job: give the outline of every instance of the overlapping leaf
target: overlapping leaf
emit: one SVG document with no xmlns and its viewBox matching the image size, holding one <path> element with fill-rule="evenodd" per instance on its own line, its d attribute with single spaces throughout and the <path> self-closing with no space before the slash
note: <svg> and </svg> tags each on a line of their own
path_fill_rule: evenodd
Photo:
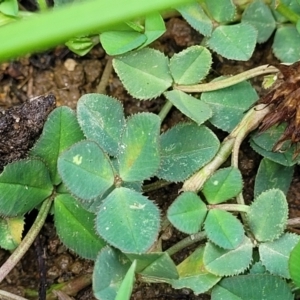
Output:
<svg viewBox="0 0 300 300">
<path fill-rule="evenodd" d="M 65 150 L 75 143 L 83 139 L 84 137 L 82 132 L 79 126 L 74 112 L 70 108 L 66 107 L 58 107 L 50 114 L 44 126 L 42 135 L 33 148 L 30 152 L 30 156 L 36 156 L 42 158 L 46 164 L 50 172 L 51 177 L 53 184 L 57 185 L 62 181 L 58 173 L 57 168 L 57 161 L 60 154 Z"/>
<path fill-rule="evenodd" d="M 116 156 L 121 135 L 125 122 L 122 104 L 114 98 L 105 95 L 97 94 L 84 94 L 79 100 L 77 106 L 77 115 L 79 123 L 86 137 L 98 143 L 102 149 L 112 156 Z"/>
<path fill-rule="evenodd" d="M 232 25 L 222 25 L 218 27 L 213 31 L 212 35 L 207 42 L 209 47 L 214 51 L 228 59 L 231 59 L 244 61 L 249 60 L 253 53 L 256 44 L 257 36 L 257 32 L 253 26 L 249 24 L 243 23 Z"/>
<path fill-rule="evenodd" d="M 160 159 L 158 143 L 160 126 L 160 118 L 154 114 L 148 113 L 143 113 L 134 115 L 128 119 L 119 144 L 119 151 L 117 157 L 119 164 L 119 174 L 123 181 L 141 181 L 149 178 L 154 175 L 158 168 L 159 167 Z"/>
<path fill-rule="evenodd" d="M 257 240 L 261 242 L 272 241 L 279 237 L 285 229 L 287 224 L 288 212 L 288 207 L 287 202 L 285 196 L 281 190 L 275 189 L 271 189 L 259 195 L 254 201 L 251 205 L 247 214 L 248 224 L 252 232 Z"/>
<path fill-rule="evenodd" d="M 56 197 L 54 203 L 54 208 L 55 226 L 60 240 L 69 248 L 82 257 L 95 260 L 98 253 L 106 244 L 96 233 L 94 226 L 95 214 L 88 212 L 69 194 L 63 194 Z"/>
<path fill-rule="evenodd" d="M 182 181 L 193 174 L 197 170 L 212 159 L 218 150 L 219 146 L 219 142 L 217 138 L 211 130 L 204 126 L 200 126 L 193 124 L 186 123 L 177 125 L 165 133 L 161 135 L 161 163 L 160 168 L 157 173 L 158 177 L 171 181 Z"/>
<path fill-rule="evenodd" d="M 174 227 L 181 231 L 185 233 L 191 234 L 196 233 L 200 230 L 203 222 L 206 215 L 207 211 L 206 205 L 204 203 L 198 195 L 192 192 L 185 192 L 176 198 L 176 199 L 169 208 L 167 214 L 168 218 Z"/>
<path fill-rule="evenodd" d="M 154 49 L 145 48 L 138 51 L 128 53 L 114 58 L 113 63 L 114 68 L 128 92 L 133 96 L 139 99 L 149 99 L 157 97 L 169 88 L 172 83 L 172 78 L 169 72 L 168 61 L 164 54 Z"/>
<path fill-rule="evenodd" d="M 173 91 L 168 91 L 164 93 L 165 97 L 184 114 L 194 121 L 199 125 L 201 125 L 202 124 L 212 116 L 212 111 L 208 104 L 200 100 L 181 91 L 177 90 L 171 90 Z"/>
<path fill-rule="evenodd" d="M 84 200 L 91 200 L 104 194 L 112 185 L 114 181 L 114 173 L 108 157 L 98 145 L 98 144 L 92 141 L 83 141 L 74 145 L 60 156 L 58 162 L 58 171 L 64 183 L 71 192 L 73 194 L 77 197 Z"/>
<path fill-rule="evenodd" d="M 32 159 L 28 160 L 22 160 L 6 165 L 0 176 L 0 214 L 3 216 L 13 216 L 22 215 L 31 210 L 38 205 L 49 196 L 51 195 L 53 188 L 48 170 L 43 162 L 37 159 Z"/>
<path fill-rule="evenodd" d="M 126 188 L 120 187 L 111 192 L 101 205 L 98 212 L 96 222 L 96 228 L 99 234 L 109 243 L 123 252 L 140 253 L 146 252 L 154 242 L 158 235 L 160 224 L 160 215 L 159 210 L 154 203 L 141 194 L 135 191 Z"/>
</svg>

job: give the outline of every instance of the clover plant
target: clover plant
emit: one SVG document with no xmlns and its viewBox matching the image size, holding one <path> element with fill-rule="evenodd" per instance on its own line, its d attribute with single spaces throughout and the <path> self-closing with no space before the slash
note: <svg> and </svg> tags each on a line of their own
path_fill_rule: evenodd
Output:
<svg viewBox="0 0 300 300">
<path fill-rule="evenodd" d="M 189 47 L 169 58 L 159 51 L 145 47 L 163 33 L 164 27 L 161 15 L 154 8 L 144 19 L 125 23 L 116 23 L 110 28 L 96 33 L 106 51 L 114 56 L 113 67 L 129 94 L 140 100 L 150 100 L 159 96 L 166 98 L 166 104 L 158 115 L 146 112 L 125 117 L 122 105 L 117 99 L 101 94 L 86 94 L 79 99 L 76 113 L 66 107 L 58 107 L 50 114 L 40 138 L 25 159 L 8 164 L 0 176 L 1 248 L 15 251 L 0 269 L 0 282 L 27 250 L 42 226 L 48 213 L 53 213 L 56 230 L 62 242 L 80 256 L 96 261 L 93 276 L 93 288 L 96 299 L 129 299 L 135 280 L 169 283 L 174 289 L 189 288 L 196 294 L 209 293 L 213 299 L 293 299 L 295 293 L 299 293 L 299 236 L 287 230 L 300 222 L 296 219 L 288 219 L 288 205 L 286 197 L 292 178 L 294 165 L 299 163 L 294 144 L 279 152 L 272 151 L 285 129 L 285 124 L 274 126 L 263 132 L 255 132 L 262 120 L 272 109 L 271 105 L 257 104 L 259 97 L 248 79 L 260 75 L 278 73 L 278 69 L 271 66 L 261 66 L 234 76 L 217 78 L 207 83 L 198 83 L 207 79 L 213 61 L 210 49 L 229 59 L 249 60 L 256 44 L 266 41 L 275 30 L 273 49 L 276 56 L 286 62 L 294 62 L 300 58 L 297 50 L 300 6 L 298 1 L 253 1 L 205 0 L 181 6 L 176 9 L 189 24 L 205 36 L 203 44 Z M 243 196 L 243 179 L 238 165 L 240 144 L 250 134 L 250 146 L 263 157 L 256 176 L 253 202 L 245 203 Z M 149 179 L 183 183 L 179 194 L 163 216 L 154 199 L 149 199 L 144 193 L 144 181 Z M 74 30 L 73 35 L 66 34 L 62 40 L 71 48 L 82 55 L 94 45 L 94 36 L 82 36 L 83 32 Z M 173 105 L 190 120 L 161 133 L 161 123 Z M 165 251 L 161 246 L 161 235 L 171 226 L 188 236 Z M 24 225 L 23 216 L 34 208 L 40 210 L 35 223 L 22 242 L 21 235 Z M 194 251 L 177 265 L 171 256 L 192 244 Z M 16 8 L 3 1 L 0 6 L 3 15 L 16 14 Z M 218 128 L 229 133 L 223 141 L 219 141 L 212 128 Z M 8 31 L 8 25 L 0 29 L 0 40 Z M 8 46 L 0 55 L 1 59 L 6 58 Z M 15 23 L 15 31 L 24 20 Z M 18 55 L 32 49 L 19 50 Z M 28 24 L 37 24 L 33 18 Z M 111 43 L 117 38 L 119 43 Z"/>
<path fill-rule="evenodd" d="M 148 48 L 116 57 L 113 62 L 116 71 L 129 93 L 140 99 L 148 99 L 162 95 L 168 100 L 160 115 L 145 112 L 125 117 L 121 103 L 116 99 L 102 94 L 86 94 L 79 99 L 76 114 L 67 107 L 56 108 L 49 116 L 40 139 L 30 151 L 28 158 L 7 165 L 0 177 L 0 212 L 2 216 L 2 248 L 13 249 L 20 243 L 20 233 L 17 237 L 14 227 L 21 231 L 24 223 L 22 216 L 34 208 L 40 208 L 41 218 L 45 218 L 51 206 L 57 232 L 63 243 L 82 257 L 95 260 L 93 279 L 94 294 L 99 299 L 129 299 L 137 273 L 142 281 L 167 282 L 175 288 L 190 288 L 197 294 L 210 292 L 213 300 L 238 295 L 243 299 L 249 299 L 251 294 L 258 298 L 264 289 L 270 299 L 292 299 L 291 275 L 296 288 L 298 280 L 293 261 L 298 259 L 297 252 L 291 252 L 300 240 L 296 234 L 285 232 L 289 221 L 286 194 L 292 178 L 293 166 L 298 160 L 293 159 L 293 147 L 282 153 L 272 152 L 272 147 L 278 138 L 283 125 L 269 130 L 262 134 L 254 134 L 251 140 L 252 148 L 263 156 L 256 178 L 253 203 L 246 205 L 242 197 L 243 185 L 242 176 L 238 168 L 238 150 L 243 139 L 257 127 L 270 108 L 260 104 L 251 109 L 258 97 L 251 84 L 243 79 L 260 74 L 277 72 L 276 68 L 263 66 L 247 72 L 245 76 L 240 75 L 215 80 L 208 84 L 194 85 L 200 90 L 210 85 L 211 91 L 202 93 L 200 99 L 184 92 L 184 90 L 208 75 L 211 63 L 211 52 L 203 46 L 191 46 L 169 59 L 157 50 Z M 184 182 L 180 194 L 169 207 L 166 216 L 162 216 L 154 201 L 143 194 L 143 181 L 154 177 L 171 182 Z M 162 119 L 170 107 L 171 102 L 192 121 L 176 125 L 161 135 L 160 130 Z M 160 234 L 170 225 L 189 236 L 163 252 L 160 245 Z M 194 252 L 177 266 L 170 257 L 185 247 L 200 242 Z M 221 143 L 211 129 L 203 124 L 208 122 L 229 132 L 229 136 Z M 219 168 L 232 153 L 231 166 Z M 15 253 L 24 246 L 24 239 Z M 7 274 L 1 268 L 2 278 Z M 138 86 L 134 78 L 140 78 Z M 5 263 L 14 266 L 9 260 Z M 258 284 L 264 288 L 257 289 Z"/>
</svg>

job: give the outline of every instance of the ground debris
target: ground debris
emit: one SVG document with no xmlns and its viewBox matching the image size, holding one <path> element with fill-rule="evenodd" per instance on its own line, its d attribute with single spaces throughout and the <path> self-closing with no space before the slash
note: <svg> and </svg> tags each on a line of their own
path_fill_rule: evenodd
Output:
<svg viewBox="0 0 300 300">
<path fill-rule="evenodd" d="M 48 115 L 55 107 L 55 96 L 51 94 L 49 95 L 36 97 L 27 101 L 20 105 L 0 112 L 0 171 L 2 171 L 4 166 L 10 162 L 20 159 L 25 157 L 28 151 L 34 144 L 41 132 Z"/>
<path fill-rule="evenodd" d="M 269 105 L 271 106 L 270 112 L 266 115 L 259 128 L 260 132 L 265 131 L 271 127 L 286 122 L 287 124 L 286 128 L 282 135 L 274 146 L 272 151 L 277 151 L 281 150 L 284 142 L 289 140 L 292 144 L 296 144 L 300 142 L 300 110 L 299 106 L 300 92 L 300 77 L 299 73 L 300 69 L 300 62 L 297 62 L 289 66 L 281 64 L 274 65 L 281 71 L 281 75 L 270 92 L 261 98 L 258 102 Z M 297 147 L 293 157 L 300 155 L 300 148 Z"/>
</svg>

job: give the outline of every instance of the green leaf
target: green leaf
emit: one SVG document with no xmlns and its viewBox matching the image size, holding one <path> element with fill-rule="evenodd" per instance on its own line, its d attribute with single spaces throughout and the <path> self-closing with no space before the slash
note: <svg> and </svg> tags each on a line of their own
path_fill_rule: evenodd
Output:
<svg viewBox="0 0 300 300">
<path fill-rule="evenodd" d="M 293 63 L 299 60 L 300 58 L 300 54 L 298 50 L 300 47 L 300 35 L 296 28 L 293 26 L 286 25 L 288 26 L 283 26 L 278 28 L 275 34 L 274 40 L 272 48 L 275 55 L 278 59 L 285 63 Z"/>
<path fill-rule="evenodd" d="M 214 286 L 221 278 L 208 272 L 205 268 L 203 262 L 203 258 L 204 248 L 203 246 L 198 248 L 182 262 L 177 266 L 178 271 L 180 276 L 180 278 L 171 282 L 173 288 L 177 289 L 188 288 L 193 290 L 196 295 L 202 293 L 206 292 Z"/>
<path fill-rule="evenodd" d="M 264 267 L 261 261 L 254 263 L 249 270 L 249 274 L 255 275 L 260 274 L 267 274 L 267 272 L 265 266 Z"/>
<path fill-rule="evenodd" d="M 51 178 L 54 185 L 58 185 L 61 181 L 60 177 L 57 170 L 57 161 L 60 154 L 65 150 L 75 143 L 83 139 L 84 137 L 76 119 L 75 113 L 71 109 L 67 107 L 58 107 L 49 115 L 43 129 L 42 135 L 36 143 L 34 147 L 30 150 L 29 155 L 35 157 L 40 157 L 45 163 L 49 169 Z"/>
<path fill-rule="evenodd" d="M 295 151 L 295 145 L 289 146 L 290 142 L 286 142 L 283 146 L 284 151 L 278 152 L 273 152 L 272 150 L 274 146 L 277 142 L 281 136 L 287 124 L 279 124 L 281 125 L 271 127 L 270 129 L 261 133 L 257 133 L 253 135 L 250 141 L 251 147 L 258 153 L 268 159 L 285 166 L 292 166 L 297 163 L 300 159 L 292 159 Z"/>
<path fill-rule="evenodd" d="M 13 26 L 6 27 L 1 28 L 0 37 L 1 44 L 0 51 L 0 58 L 1 62 L 15 58 L 28 53 L 33 53 L 48 49 L 52 49 L 56 46 L 75 36 L 79 36 L 83 34 L 107 31 L 113 26 L 124 21 L 132 20 L 156 11 L 163 11 L 182 4 L 191 2 L 194 0 L 166 0 L 162 2 L 161 0 L 154 0 L 147 2 L 136 0 L 128 0 L 125 5 L 123 0 L 108 1 L 82 1 L 74 5 L 70 5 L 54 10 L 50 9 L 44 13 L 48 16 L 46 18 L 43 14 L 35 13 L 35 17 L 24 18 Z M 81 16 L 87 16 L 82 19 Z M 60 24 L 60 26 L 55 25 Z"/>
<path fill-rule="evenodd" d="M 123 54 L 137 48 L 146 42 L 147 38 L 144 34 L 133 30 L 129 30 L 127 31 L 106 31 L 100 34 L 100 41 L 105 51 L 110 55 L 118 55 Z"/>
<path fill-rule="evenodd" d="M 194 2 L 194 3 L 185 4 L 185 5 L 176 8 L 185 20 L 189 23 L 191 27 L 198 31 L 205 36 L 210 36 L 212 32 L 213 26 L 213 24 L 209 17 L 206 15 L 199 3 Z"/>
<path fill-rule="evenodd" d="M 1 26 L 11 23 L 15 21 L 15 17 L 11 17 L 0 13 L 0 26 Z"/>
<path fill-rule="evenodd" d="M 217 152 L 219 147 L 219 141 L 212 131 L 204 126 L 199 126 L 195 124 L 186 123 L 177 125 L 161 135 L 160 143 L 161 141 L 161 161 L 160 168 L 157 173 L 157 177 L 172 181 L 182 181 L 191 175 L 212 159 Z"/>
<path fill-rule="evenodd" d="M 58 7 L 64 5 L 68 3 L 72 3 L 76 1 L 74 0 L 55 0 L 53 1 L 54 3 L 54 7 Z"/>
<path fill-rule="evenodd" d="M 16 0 L 4 0 L 0 2 L 0 12 L 4 14 L 5 15 L 15 17 L 18 15 L 18 10 L 19 12 L 18 5 L 18 1 Z"/>
<path fill-rule="evenodd" d="M 139 254 L 134 254 L 130 253 L 125 255 L 132 261 L 136 261 L 137 263 L 136 272 L 149 279 L 150 278 L 161 281 L 159 282 L 165 281 L 169 282 L 170 279 L 178 279 L 178 274 L 175 263 L 173 262 L 168 253 L 164 252 L 160 252 L 156 253 L 152 252 L 153 253 Z"/>
<path fill-rule="evenodd" d="M 51 182 L 49 173 L 45 165 L 41 160 L 34 159 L 20 160 L 12 163 L 5 166 L 3 171 L 0 176 L 0 215 L 8 217 L 13 216 L 22 215 L 36 207 L 44 200 L 52 194 L 53 187 Z"/>
<path fill-rule="evenodd" d="M 207 235 L 208 239 L 218 246 L 225 249 L 234 249 L 238 247 L 242 243 L 244 239 L 244 230 L 242 225 L 240 221 L 234 216 L 229 212 L 217 209 L 211 209 L 208 213 L 204 225 L 205 231 Z"/>
<path fill-rule="evenodd" d="M 300 242 L 297 242 L 299 243 L 295 246 L 290 255 L 288 263 L 289 265 L 289 271 L 291 278 L 297 286 L 298 287 L 300 287 Z"/>
<path fill-rule="evenodd" d="M 79 100 L 77 106 L 77 111 L 78 121 L 86 137 L 98 143 L 105 152 L 112 156 L 116 156 L 118 151 L 118 147 L 125 122 L 123 108 L 120 102 L 114 98 L 105 95 L 97 94 L 84 94 Z"/>
<path fill-rule="evenodd" d="M 99 146 L 94 141 L 83 141 L 76 144 L 62 154 L 58 160 L 58 171 L 64 183 L 71 192 L 73 194 L 83 200 L 90 200 L 104 194 L 114 183 L 114 176 L 111 164 L 107 156 Z"/>
<path fill-rule="evenodd" d="M 166 30 L 164 19 L 162 17 L 159 13 L 153 13 L 151 14 L 147 14 L 146 18 L 145 19 L 145 31 L 144 33 L 147 39 L 145 43 L 141 46 L 144 47 L 150 44 L 161 36 Z"/>
<path fill-rule="evenodd" d="M 115 300 L 118 292 L 127 273 L 130 268 L 131 263 L 122 253 L 117 250 L 111 248 L 106 245 L 101 251 L 96 260 L 94 269 L 93 274 L 93 287 L 94 295 L 97 299 L 102 300 Z"/>
<path fill-rule="evenodd" d="M 157 97 L 169 88 L 172 84 L 172 78 L 169 72 L 168 59 L 164 54 L 156 50 L 147 48 L 141 50 L 128 53 L 120 56 L 113 59 L 113 65 L 115 70 L 126 89 L 133 97 L 140 99 L 149 99 Z"/>
<path fill-rule="evenodd" d="M 119 174 L 123 181 L 141 181 L 149 178 L 154 175 L 159 167 L 160 160 L 158 143 L 160 127 L 160 118 L 156 115 L 149 113 L 141 113 L 132 116 L 128 119 L 119 144 L 119 151 L 117 156 L 119 163 Z"/>
<path fill-rule="evenodd" d="M 251 205 L 247 214 L 248 224 L 252 232 L 257 240 L 261 242 L 272 241 L 276 239 L 283 233 L 285 229 L 287 224 L 288 214 L 288 207 L 287 202 L 285 196 L 281 190 L 275 189 L 271 189 L 259 195 L 254 201 Z"/>
<path fill-rule="evenodd" d="M 258 171 L 256 177 L 255 182 L 254 193 L 255 197 L 256 197 L 263 192 L 269 189 L 275 188 L 279 189 L 285 193 L 283 194 L 287 194 L 292 180 L 294 169 L 293 167 L 286 167 L 276 163 L 266 158 L 263 158 L 260 163 Z"/>
<path fill-rule="evenodd" d="M 205 3 L 211 15 L 217 22 L 222 23 L 232 22 L 235 16 L 236 10 L 235 6 L 231 0 L 205 0 Z"/>
<path fill-rule="evenodd" d="M 202 191 L 206 199 L 209 204 L 216 204 L 221 203 L 231 198 L 237 196 L 241 192 L 243 185 L 242 177 L 240 171 L 236 168 L 230 167 L 228 168 L 220 169 L 213 174 L 205 183 L 203 187 Z"/>
<path fill-rule="evenodd" d="M 167 217 L 174 227 L 183 232 L 188 234 L 192 234 L 196 233 L 200 230 L 205 217 L 207 212 L 206 206 L 199 196 L 193 192 L 185 192 L 178 196 L 168 209 L 167 213 Z"/>
<path fill-rule="evenodd" d="M 289 279 L 290 277 L 288 266 L 288 261 L 292 250 L 300 240 L 300 237 L 294 234 L 289 233 L 285 233 L 278 239 L 272 242 L 263 243 L 259 245 L 259 253 L 262 263 L 271 274 L 276 275 Z"/>
<path fill-rule="evenodd" d="M 213 32 L 212 35 L 207 42 L 208 46 L 214 51 L 226 58 L 231 59 L 245 61 L 250 59 L 254 50 L 256 43 L 257 36 L 257 32 L 252 25 L 244 23 L 238 23 L 240 24 L 221 26 L 217 27 Z"/>
<path fill-rule="evenodd" d="M 271 300 L 290 300 L 294 299 L 290 288 L 287 282 L 278 277 L 272 275 L 266 274 L 260 275 L 241 275 L 233 277 L 226 278 L 220 281 L 212 290 L 211 296 L 212 296 L 211 300 L 254 300 L 258 299 Z"/>
<path fill-rule="evenodd" d="M 78 55 L 83 56 L 87 54 L 98 42 L 99 41 L 95 41 L 93 38 L 84 36 L 82 37 L 75 37 L 66 42 L 65 44 L 70 50 Z"/>
<path fill-rule="evenodd" d="M 141 23 L 140 21 L 128 21 L 126 22 L 121 25 L 117 25 L 116 27 L 124 27 L 120 29 L 124 31 L 128 31 L 128 27 L 129 25 L 129 28 L 134 30 L 138 32 L 142 32 L 144 31 L 144 27 Z"/>
<path fill-rule="evenodd" d="M 195 45 L 197 46 L 191 46 L 184 50 L 174 55 L 170 60 L 170 71 L 173 78 L 176 84 L 189 85 L 196 84 L 200 82 L 204 78 L 208 75 L 212 63 L 212 59 L 210 51 L 206 47 Z"/>
<path fill-rule="evenodd" d="M 14 250 L 18 247 L 21 242 L 22 234 L 24 227 L 25 223 L 24 221 L 24 217 L 17 217 L 15 218 L 10 218 L 0 219 L 0 247 L 6 250 Z"/>
<path fill-rule="evenodd" d="M 272 34 L 276 27 L 276 23 L 271 11 L 269 7 L 261 0 L 256 0 L 248 5 L 244 11 L 242 17 L 242 21 L 251 24 L 258 31 L 257 42 L 262 43 L 268 40 Z"/>
<path fill-rule="evenodd" d="M 109 243 L 123 252 L 142 253 L 147 251 L 155 241 L 158 235 L 160 224 L 160 215 L 159 210 L 153 202 L 149 201 L 146 197 L 139 193 L 126 188 L 120 187 L 112 191 L 100 206 L 96 221 L 96 227 L 99 234 Z"/>
<path fill-rule="evenodd" d="M 168 91 L 164 93 L 165 97 L 185 115 L 194 121 L 199 125 L 200 125 L 210 118 L 212 116 L 212 112 L 211 108 L 207 104 L 202 101 L 179 90 L 171 90 L 173 91 Z"/>
<path fill-rule="evenodd" d="M 245 111 L 249 109 L 250 106 L 258 100 L 258 96 L 255 90 L 249 82 L 243 82 L 227 88 L 210 92 L 202 93 L 201 100 L 209 104 L 213 112 L 213 115 L 210 121 L 213 125 L 227 132 L 231 132 L 234 128 L 241 120 L 244 116 Z"/>
<path fill-rule="evenodd" d="M 131 265 L 124 278 L 117 292 L 117 296 L 116 296 L 115 300 L 128 300 L 131 298 L 131 294 L 133 289 L 133 287 L 135 280 L 135 275 L 136 261 L 134 261 Z"/>
<path fill-rule="evenodd" d="M 292 12 L 292 14 L 300 14 L 300 9 L 299 0 L 281 0 L 280 4 L 283 4 L 284 8 L 286 9 L 286 8 Z M 272 11 L 277 22 L 278 23 L 286 23 L 289 21 L 288 18 L 276 10 L 278 4 L 279 3 L 274 0 L 272 0 L 270 4 L 271 4 Z M 291 12 L 286 11 L 288 15 Z"/>
<path fill-rule="evenodd" d="M 84 209 L 77 200 L 68 194 L 57 195 L 54 201 L 54 216 L 56 231 L 61 241 L 70 249 L 82 257 L 89 259 L 95 260 L 98 253 L 106 244 L 96 233 L 94 226 L 95 214 L 89 212 Z"/>
<path fill-rule="evenodd" d="M 252 259 L 252 248 L 253 246 L 249 238 L 244 237 L 244 241 L 236 248 L 232 250 L 227 250 L 219 247 L 210 242 L 207 242 L 205 247 L 203 259 L 205 268 L 210 272 L 218 276 L 232 276 L 238 274 L 242 272 L 249 267 Z"/>
</svg>

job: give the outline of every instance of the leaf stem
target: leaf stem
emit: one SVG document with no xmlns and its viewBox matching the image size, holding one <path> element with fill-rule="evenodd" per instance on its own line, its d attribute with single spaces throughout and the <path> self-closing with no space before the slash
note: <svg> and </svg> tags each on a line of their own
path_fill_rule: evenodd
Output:
<svg viewBox="0 0 300 300">
<path fill-rule="evenodd" d="M 167 100 L 163 107 L 158 115 L 161 119 L 161 121 L 163 121 L 171 109 L 173 105 L 169 100 Z"/>
<path fill-rule="evenodd" d="M 292 10 L 280 1 L 278 1 L 279 3 L 275 6 L 275 10 L 287 19 L 292 23 L 295 24 L 300 20 L 300 16 L 297 14 Z"/>
<path fill-rule="evenodd" d="M 110 76 L 112 72 L 113 67 L 112 64 L 112 57 L 108 56 L 107 57 L 107 61 L 103 72 L 99 83 L 97 87 L 97 93 L 104 94 L 106 94 L 106 87 L 109 81 Z"/>
<path fill-rule="evenodd" d="M 262 120 L 269 111 L 271 107 L 261 104 L 254 107 L 250 110 L 248 112 L 241 121 L 230 134 L 223 142 L 218 152 L 211 162 L 210 162 L 200 170 L 187 180 L 184 183 L 181 191 L 191 191 L 198 192 L 202 187 L 206 180 L 224 163 L 233 150 L 232 164 L 237 167 L 238 163 L 238 151 L 241 143 L 249 133 L 257 128 Z M 239 204 L 244 204 L 240 198 Z"/>
<path fill-rule="evenodd" d="M 217 209 L 229 211 L 244 212 L 248 212 L 249 208 L 249 206 L 248 205 L 238 204 L 210 204 L 212 205 L 207 205 L 208 209 Z"/>
<path fill-rule="evenodd" d="M 7 275 L 15 266 L 25 254 L 34 241 L 36 237 L 40 231 L 44 223 L 52 204 L 52 197 L 50 197 L 44 201 L 41 207 L 36 219 L 34 223 L 27 234 L 18 247 L 3 265 L 1 266 L 0 271 L 0 282 L 4 281 L 3 280 Z"/>
<path fill-rule="evenodd" d="M 267 106 L 263 104 L 261 104 L 256 106 L 254 111 L 249 111 L 240 123 L 238 127 L 232 152 L 232 166 L 238 168 L 238 161 L 239 151 L 241 144 L 246 137 L 249 133 L 257 128 L 262 120 L 270 110 L 270 106 Z M 245 203 L 242 192 L 236 197 L 236 199 L 238 204 L 244 205 Z M 235 135 L 235 129 L 231 134 Z"/>
<path fill-rule="evenodd" d="M 143 185 L 143 192 L 148 192 L 162 188 L 171 184 L 173 183 L 165 180 L 159 180 L 149 184 Z"/>
<path fill-rule="evenodd" d="M 187 247 L 203 240 L 206 239 L 206 233 L 203 231 L 202 231 L 195 234 L 189 236 L 177 243 L 165 251 L 166 252 L 170 255 L 170 256 Z"/>
<path fill-rule="evenodd" d="M 37 0 L 37 4 L 40 11 L 40 12 L 44 12 L 48 9 L 47 2 L 44 0 Z"/>
<path fill-rule="evenodd" d="M 206 165 L 199 171 L 187 180 L 185 181 L 181 190 L 182 191 L 191 191 L 198 192 L 202 187 L 205 182 L 214 172 L 216 170 L 224 163 L 231 153 L 234 143 L 234 139 L 230 139 L 228 136 L 223 142 L 218 152 L 211 162 L 210 162 Z"/>
<path fill-rule="evenodd" d="M 174 89 L 176 89 L 180 90 L 184 92 L 196 93 L 212 91 L 225 88 L 236 84 L 255 77 L 261 75 L 273 73 L 277 73 L 279 70 L 276 68 L 272 66 L 268 65 L 264 65 L 246 71 L 233 76 L 231 76 L 221 80 L 203 84 L 191 85 L 174 85 Z"/>
</svg>

